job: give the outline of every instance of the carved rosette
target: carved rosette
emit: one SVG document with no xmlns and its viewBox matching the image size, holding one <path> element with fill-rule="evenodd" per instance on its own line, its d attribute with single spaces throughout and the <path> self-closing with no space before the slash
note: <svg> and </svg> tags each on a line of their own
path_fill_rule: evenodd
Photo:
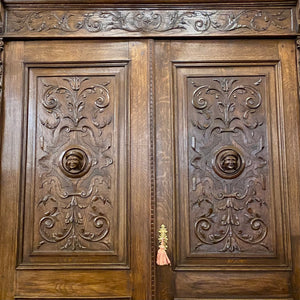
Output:
<svg viewBox="0 0 300 300">
<path fill-rule="evenodd" d="M 190 190 L 190 224 L 192 253 L 223 252 L 235 253 L 240 252 L 249 254 L 272 252 L 271 240 L 268 234 L 270 213 L 268 207 L 268 172 L 266 119 L 264 111 L 265 80 L 264 76 L 250 76 L 248 77 L 218 77 L 188 78 L 188 85 L 190 101 L 189 107 L 190 123 L 189 127 L 190 137 L 190 166 L 189 170 Z"/>
<path fill-rule="evenodd" d="M 40 188 L 38 200 L 36 204 L 36 221 L 39 232 L 39 238 L 34 246 L 36 251 L 53 251 L 57 250 L 72 251 L 78 250 L 93 251 L 108 251 L 113 249 L 111 233 L 114 200 L 112 190 L 114 171 L 112 148 L 112 138 L 113 108 L 111 103 L 110 90 L 111 83 L 110 78 L 74 76 L 75 77 L 38 77 L 38 89 L 40 97 L 38 101 L 38 113 L 39 119 L 37 125 L 40 145 L 37 151 L 37 184 Z"/>
<path fill-rule="evenodd" d="M 178 36 L 182 32 L 195 35 L 206 34 L 245 33 L 253 34 L 263 32 L 267 34 L 276 32 L 287 33 L 293 32 L 290 9 L 276 9 L 262 10 L 258 9 L 236 10 L 184 10 L 180 9 L 174 10 L 158 9 L 104 9 L 102 10 L 70 11 L 47 10 L 35 11 L 12 11 L 8 10 L 8 16 L 7 33 L 13 34 L 22 33 L 40 34 L 44 32 L 51 33 L 65 34 L 84 33 L 95 34 L 113 32 L 123 34 L 128 33 L 156 34 L 168 32 Z"/>
</svg>

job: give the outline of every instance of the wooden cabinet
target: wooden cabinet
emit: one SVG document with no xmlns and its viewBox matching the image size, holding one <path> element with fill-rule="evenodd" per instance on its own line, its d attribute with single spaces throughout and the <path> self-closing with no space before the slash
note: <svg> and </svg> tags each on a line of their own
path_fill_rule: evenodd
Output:
<svg viewBox="0 0 300 300">
<path fill-rule="evenodd" d="M 296 36 L 296 3 L 292 1 L 247 1 L 183 3 L 166 1 L 154 4 L 146 1 L 135 2 L 95 1 L 86 4 L 82 1 L 23 1 L 7 0 L 2 3 L 3 32 L 2 71 L 3 78 L 1 164 L 0 243 L 1 300 L 58 299 L 133 300 L 264 299 L 300 299 L 300 266 L 299 132 L 299 116 Z M 159 244 L 159 229 L 162 224 L 167 228 L 167 252 L 172 266 L 156 266 L 156 255 Z"/>
</svg>

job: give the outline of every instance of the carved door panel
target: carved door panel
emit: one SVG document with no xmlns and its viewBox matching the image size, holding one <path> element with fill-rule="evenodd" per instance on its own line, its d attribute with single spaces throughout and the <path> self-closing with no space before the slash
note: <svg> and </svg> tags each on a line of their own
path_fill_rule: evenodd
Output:
<svg viewBox="0 0 300 300">
<path fill-rule="evenodd" d="M 273 298 L 288 299 L 297 294 L 297 279 L 293 277 L 293 257 L 295 263 L 300 244 L 295 237 L 299 235 L 299 224 L 294 212 L 298 209 L 297 168 L 294 163 L 298 161 L 298 108 L 293 44 L 289 41 L 270 41 L 237 40 L 227 41 L 158 42 L 155 47 L 156 73 L 156 104 L 157 230 L 162 223 L 168 228 L 168 251 L 173 267 L 162 266 L 157 268 L 157 299 L 164 300 L 168 299 L 245 298 Z"/>
<path fill-rule="evenodd" d="M 299 263 L 299 172 L 297 166 L 299 159 L 298 104 L 297 100 L 294 44 L 289 40 L 142 41 L 117 41 L 55 41 L 7 42 L 5 53 L 5 66 L 0 225 L 2 230 L 0 251 L 1 283 L 1 299 L 10 300 L 88 299 L 101 300 L 122 299 L 153 300 L 224 299 L 298 299 L 299 280 L 293 272 Z M 155 231 L 162 223 L 168 228 L 168 252 L 173 266 L 155 267 Z"/>
<path fill-rule="evenodd" d="M 147 42 L 100 42 L 48 41 L 44 42 L 13 42 L 7 44 L 5 95 L 5 121 L 2 160 L 1 228 L 7 228 L 1 234 L 1 257 L 4 275 L 2 280 L 1 299 L 113 299 L 144 299 L 149 292 L 149 274 L 144 262 L 150 262 L 150 239 L 140 237 L 149 236 L 149 223 L 150 195 L 148 161 L 147 85 L 148 81 Z"/>
</svg>

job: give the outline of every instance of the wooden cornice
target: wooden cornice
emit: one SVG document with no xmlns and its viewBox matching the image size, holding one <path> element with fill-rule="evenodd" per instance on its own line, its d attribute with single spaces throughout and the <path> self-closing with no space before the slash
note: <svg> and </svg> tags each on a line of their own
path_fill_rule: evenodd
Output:
<svg viewBox="0 0 300 300">
<path fill-rule="evenodd" d="M 22 6 L 33 5 L 31 4 L 44 5 L 54 4 L 59 5 L 61 4 L 66 5 L 79 5 L 88 6 L 97 4 L 104 5 L 110 5 L 114 4 L 125 5 L 141 5 L 146 4 L 154 6 L 159 5 L 188 5 L 205 6 L 218 5 L 223 7 L 235 5 L 236 6 L 261 6 L 259 5 L 268 6 L 296 6 L 297 0 L 237 0 L 177 0 L 89 0 L 91 1 L 83 0 L 1 0 L 6 5 L 13 5 L 17 4 Z"/>
</svg>

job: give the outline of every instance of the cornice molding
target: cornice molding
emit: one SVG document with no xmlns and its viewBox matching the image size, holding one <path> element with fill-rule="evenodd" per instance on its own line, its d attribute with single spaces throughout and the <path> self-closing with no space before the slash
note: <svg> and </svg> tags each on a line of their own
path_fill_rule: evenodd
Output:
<svg viewBox="0 0 300 300">
<path fill-rule="evenodd" d="M 110 5 L 116 4 L 121 5 L 129 5 L 127 4 L 142 5 L 146 4 L 153 5 L 161 4 L 164 5 L 186 5 L 186 4 L 202 6 L 203 5 L 207 6 L 212 5 L 221 5 L 221 7 L 230 5 L 241 6 L 241 5 L 256 6 L 262 5 L 267 6 L 274 6 L 278 5 L 283 6 L 295 6 L 298 0 L 222 0 L 159 0 L 91 0 L 87 1 L 83 0 L 1 0 L 6 5 L 16 5 L 25 7 L 26 5 L 30 5 L 34 4 L 41 5 L 46 4 L 44 5 L 54 4 L 58 5 L 62 4 L 67 5 L 81 5 L 85 6 L 98 4 L 103 5 L 103 4 Z"/>
</svg>

